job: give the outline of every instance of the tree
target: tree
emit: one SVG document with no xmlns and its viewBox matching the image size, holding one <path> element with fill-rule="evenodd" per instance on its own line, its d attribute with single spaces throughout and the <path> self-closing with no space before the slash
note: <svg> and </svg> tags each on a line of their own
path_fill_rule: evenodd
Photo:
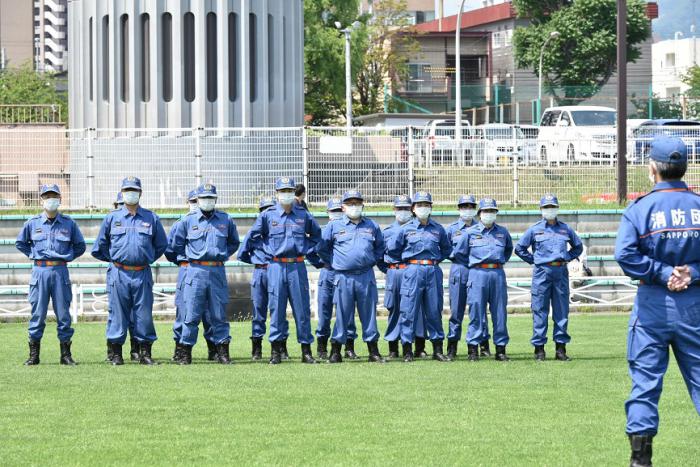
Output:
<svg viewBox="0 0 700 467">
<path fill-rule="evenodd" d="M 513 39 L 518 67 L 531 68 L 535 74 L 539 74 L 539 60 L 541 48 L 552 31 L 559 31 L 560 37 L 552 39 L 544 54 L 543 71 L 548 91 L 554 95 L 560 104 L 572 103 L 595 95 L 608 81 L 616 69 L 616 0 L 512 0 L 520 18 L 531 18 L 532 24 L 526 28 L 517 28 Z M 628 46 L 627 51 L 628 61 L 635 62 L 642 53 L 638 45 L 650 37 L 650 22 L 646 15 L 645 3 L 640 0 L 628 0 L 627 37 Z"/>
<path fill-rule="evenodd" d="M 694 65 L 693 67 L 689 68 L 686 74 L 682 78 L 682 82 L 690 87 L 690 88 L 686 93 L 687 96 L 693 98 L 700 98 L 700 66 Z"/>
<path fill-rule="evenodd" d="M 56 105 L 58 110 L 58 105 L 63 115 L 67 115 L 67 102 L 65 94 L 57 91 L 57 79 L 55 75 L 50 73 L 36 73 L 29 64 L 18 68 L 10 68 L 0 72 L 0 105 Z M 33 122 L 40 118 L 45 118 L 49 116 L 42 112 L 38 112 L 34 115 L 23 113 L 21 117 Z M 15 119 L 13 112 L 7 112 L 7 115 L 3 115 L 3 121 L 7 122 L 13 119 L 12 123 L 24 123 Z"/>
</svg>

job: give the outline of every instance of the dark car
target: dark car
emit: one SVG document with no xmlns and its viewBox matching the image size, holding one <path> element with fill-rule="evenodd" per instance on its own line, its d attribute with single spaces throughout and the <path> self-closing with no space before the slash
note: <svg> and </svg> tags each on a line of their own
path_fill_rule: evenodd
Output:
<svg viewBox="0 0 700 467">
<path fill-rule="evenodd" d="M 634 143 L 634 150 L 630 158 L 631 162 L 644 163 L 648 162 L 649 152 L 653 138 L 660 135 L 672 136 L 681 138 L 687 144 L 689 162 L 700 162 L 700 122 L 696 121 L 677 119 L 658 119 L 645 121 L 637 128 L 632 132 L 632 139 Z"/>
</svg>

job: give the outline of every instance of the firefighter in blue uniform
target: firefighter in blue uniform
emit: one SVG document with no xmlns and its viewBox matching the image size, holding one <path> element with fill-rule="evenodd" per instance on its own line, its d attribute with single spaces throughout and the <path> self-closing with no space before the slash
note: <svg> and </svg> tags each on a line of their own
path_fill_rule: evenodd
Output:
<svg viewBox="0 0 700 467">
<path fill-rule="evenodd" d="M 243 241 L 238 253 L 238 260 L 254 266 L 253 276 L 251 284 L 251 295 L 253 306 L 251 341 L 252 346 L 251 355 L 252 360 L 257 361 L 262 360 L 262 341 L 265 335 L 268 310 L 268 283 L 267 274 L 270 258 L 263 249 L 262 239 L 258 236 L 254 237 L 248 232 Z M 259 214 L 275 206 L 275 199 L 269 196 L 260 198 L 259 207 Z M 285 320 L 285 338 L 288 336 L 288 322 Z"/>
<path fill-rule="evenodd" d="M 659 422 L 658 405 L 671 347 L 696 409 L 700 415 L 700 276 L 700 196 L 691 191 L 682 179 L 687 169 L 687 147 L 681 139 L 662 136 L 651 141 L 649 175 L 654 185 L 652 191 L 635 202 L 624 212 L 619 228 L 615 250 L 615 257 L 625 274 L 640 282 L 628 329 L 627 357 L 632 385 L 630 397 L 626 402 L 627 424 L 626 429 L 631 445 L 631 466 L 646 466 L 652 464 L 652 439 L 657 433 Z"/>
<path fill-rule="evenodd" d="M 70 305 L 72 300 L 71 284 L 67 264 L 82 255 L 86 249 L 85 241 L 75 221 L 59 212 L 61 193 L 57 184 L 41 185 L 39 194 L 45 211 L 41 214 L 33 217 L 25 223 L 16 240 L 16 248 L 34 262 L 29 287 L 29 300 L 31 307 L 31 317 L 29 321 L 29 358 L 25 361 L 25 365 L 36 365 L 40 363 L 40 342 L 43 336 L 49 300 L 53 302 L 53 307 L 57 322 L 57 331 L 60 347 L 60 365 L 75 365 L 71 351 L 71 339 L 75 330 L 71 327 Z"/>
<path fill-rule="evenodd" d="M 318 284 L 317 300 L 318 320 L 316 332 L 317 344 L 317 355 L 319 359 L 328 360 L 327 343 L 331 333 L 331 323 L 333 308 L 333 304 L 335 273 L 330 263 L 324 263 L 319 275 Z M 327 203 L 327 213 L 329 217 L 329 222 L 321 231 L 325 230 L 332 221 L 343 218 L 342 201 L 340 198 L 330 198 Z M 347 333 L 345 358 L 355 359 L 359 358 L 354 351 L 354 341 L 357 337 L 356 328 L 354 319 L 352 319 L 347 327 L 348 335 Z"/>
<path fill-rule="evenodd" d="M 401 281 L 401 314 L 400 323 L 404 361 L 413 361 L 413 354 L 411 344 L 414 338 L 416 321 L 423 315 L 425 319 L 428 337 L 433 345 L 433 359 L 444 362 L 449 361 L 443 352 L 444 331 L 442 325 L 443 293 L 443 275 L 439 264 L 449 256 L 452 248 L 445 230 L 441 225 L 430 218 L 432 207 L 432 196 L 426 192 L 417 192 L 411 202 L 415 218 L 404 225 L 392 239 L 388 249 L 389 256 L 400 257 L 408 266 L 404 271 Z"/>
<path fill-rule="evenodd" d="M 404 225 L 413 219 L 411 198 L 405 195 L 401 195 L 395 198 L 393 206 L 395 222 L 383 230 L 386 249 L 383 261 L 387 268 L 385 284 L 384 306 L 388 311 L 387 327 L 384 338 L 389 343 L 389 358 L 399 358 L 400 327 L 399 323 L 400 319 L 401 279 L 407 266 L 401 259 L 401 255 L 393 256 L 388 253 L 388 248 L 392 239 Z M 422 319 L 418 322 L 423 323 Z"/>
<path fill-rule="evenodd" d="M 114 203 L 113 202 L 114 209 L 118 209 L 122 207 L 123 207 L 124 203 L 122 192 L 118 192 Z"/>
<path fill-rule="evenodd" d="M 348 328 L 353 321 L 356 307 L 362 326 L 362 337 L 368 348 L 370 362 L 384 363 L 383 359 L 379 352 L 377 343 L 379 338 L 376 319 L 376 309 L 378 298 L 376 282 L 373 267 L 379 263 L 381 268 L 385 248 L 384 239 L 380 228 L 374 221 L 362 215 L 363 207 L 363 197 L 359 191 L 351 190 L 344 193 L 342 200 L 343 218 L 331 222 L 323 229 L 322 238 L 317 247 L 317 252 L 325 264 L 330 264 L 334 272 L 334 296 L 333 301 L 336 306 L 336 319 L 331 338 L 331 352 L 329 358 L 330 363 L 342 363 L 341 347 L 347 340 Z"/>
<path fill-rule="evenodd" d="M 467 298 L 467 286 L 469 274 L 468 264 L 454 261 L 450 269 L 449 278 L 449 289 L 450 311 L 447 356 L 450 360 L 456 359 L 458 344 L 462 334 L 462 328 Z M 466 230 L 475 224 L 477 202 L 473 194 L 460 196 L 457 205 L 460 218 L 445 229 L 453 248 Z M 486 323 L 486 337 L 482 344 L 482 354 L 490 356 L 488 337 L 488 327 Z"/>
<path fill-rule="evenodd" d="M 574 230 L 558 219 L 559 204 L 557 198 L 552 194 L 547 194 L 541 198 L 540 207 L 543 219 L 532 226 L 527 230 L 515 247 L 515 254 L 529 264 L 534 265 L 531 289 L 531 305 L 533 316 L 533 334 L 531 342 L 534 347 L 534 358 L 539 361 L 545 360 L 545 346 L 547 342 L 548 316 L 551 303 L 554 328 L 553 339 L 555 343 L 555 359 L 568 362 L 566 347 L 570 340 L 568 332 L 569 300 L 569 279 L 567 263 L 578 258 L 583 251 L 583 244 Z"/>
<path fill-rule="evenodd" d="M 487 305 L 491 314 L 493 327 L 493 337 L 496 350 L 495 359 L 501 361 L 507 361 L 506 349 L 509 339 L 507 328 L 507 284 L 503 266 L 511 257 L 513 250 L 512 238 L 507 229 L 495 223 L 498 210 L 496 201 L 491 198 L 482 198 L 479 203 L 478 214 L 481 221 L 467 230 L 456 243 L 452 252 L 451 259 L 462 264 L 467 264 L 469 268 L 469 279 L 467 285 L 467 300 L 470 320 L 467 333 L 468 359 L 474 361 L 479 359 L 478 345 L 484 341 L 484 322 L 487 318 Z"/>
<path fill-rule="evenodd" d="M 320 226 L 309 212 L 300 207 L 295 207 L 295 184 L 293 178 L 281 177 L 275 183 L 278 200 L 278 205 L 267 210 L 260 215 L 251 229 L 250 235 L 258 236 L 262 239 L 264 251 L 271 259 L 268 269 L 268 290 L 270 314 L 270 326 L 269 339 L 272 347 L 271 364 L 278 364 L 282 361 L 283 340 L 285 336 L 286 306 L 290 301 L 294 316 L 298 341 L 301 345 L 302 363 L 316 363 L 311 351 L 313 339 L 310 322 L 310 304 L 308 278 L 304 260 L 307 255 L 313 255 L 321 236 Z"/>
<path fill-rule="evenodd" d="M 216 187 L 209 182 L 197 188 L 198 210 L 189 214 L 174 226 L 167 254 L 169 260 L 184 258 L 187 264 L 182 293 L 185 312 L 180 340 L 182 355 L 178 363 L 188 366 L 192 361 L 192 348 L 196 344 L 199 324 L 203 315 L 207 313 L 211 328 L 210 339 L 216 346 L 216 360 L 223 365 L 232 363 L 229 355 L 230 327 L 226 314 L 226 305 L 228 301 L 228 286 L 226 275 L 225 263 L 238 249 L 240 242 L 236 226 L 232 219 L 225 212 L 214 209 L 218 198 Z"/>
<path fill-rule="evenodd" d="M 139 346 L 139 363 L 149 365 L 156 364 L 151 355 L 152 344 L 157 339 L 152 316 L 153 294 L 153 280 L 150 265 L 163 254 L 167 246 L 167 237 L 160 220 L 156 214 L 139 206 L 142 189 L 140 180 L 134 176 L 123 179 L 121 188 L 125 206 L 108 214 L 103 221 L 92 251 L 92 256 L 99 260 L 111 263 L 107 272 L 107 284 L 111 317 L 106 330 L 107 344 L 111 351 L 111 363 L 115 365 L 123 365 L 122 346 L 125 342 L 127 330 L 133 320 L 134 334 Z"/>
</svg>

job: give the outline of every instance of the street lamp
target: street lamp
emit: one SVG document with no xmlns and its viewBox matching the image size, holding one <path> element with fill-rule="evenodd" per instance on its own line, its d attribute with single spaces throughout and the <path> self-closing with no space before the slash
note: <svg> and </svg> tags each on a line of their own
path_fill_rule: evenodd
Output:
<svg viewBox="0 0 700 467">
<path fill-rule="evenodd" d="M 345 35 L 345 63 L 346 85 L 346 115 L 348 136 L 351 136 L 351 131 L 353 119 L 352 114 L 352 100 L 351 67 L 351 32 L 357 28 L 362 24 L 358 21 L 353 22 L 349 27 L 342 29 L 341 23 L 336 21 L 334 24 L 337 29 Z"/>
<path fill-rule="evenodd" d="M 455 85 L 456 83 L 455 96 L 456 101 L 455 110 L 455 136 L 461 147 L 462 131 L 462 115 L 461 78 L 461 21 L 462 11 L 466 0 L 461 0 L 460 6 L 458 11 L 455 35 L 455 52 L 456 74 Z"/>
<path fill-rule="evenodd" d="M 558 38 L 561 34 L 557 31 L 552 31 L 547 39 L 546 39 L 541 48 L 539 60 L 539 71 L 538 90 L 537 113 L 538 119 L 538 123 L 541 116 L 542 87 L 543 85 L 543 57 L 545 49 L 551 39 Z"/>
</svg>

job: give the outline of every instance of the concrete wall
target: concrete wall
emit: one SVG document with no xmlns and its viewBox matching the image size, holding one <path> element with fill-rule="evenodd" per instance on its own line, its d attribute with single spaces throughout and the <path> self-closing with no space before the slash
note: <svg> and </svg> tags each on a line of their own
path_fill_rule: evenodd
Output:
<svg viewBox="0 0 700 467">
<path fill-rule="evenodd" d="M 5 66 L 10 67 L 18 67 L 26 63 L 31 64 L 34 56 L 33 21 L 33 6 L 31 1 L 27 0 L 0 0 L 0 49 L 4 49 L 5 57 Z"/>
</svg>

